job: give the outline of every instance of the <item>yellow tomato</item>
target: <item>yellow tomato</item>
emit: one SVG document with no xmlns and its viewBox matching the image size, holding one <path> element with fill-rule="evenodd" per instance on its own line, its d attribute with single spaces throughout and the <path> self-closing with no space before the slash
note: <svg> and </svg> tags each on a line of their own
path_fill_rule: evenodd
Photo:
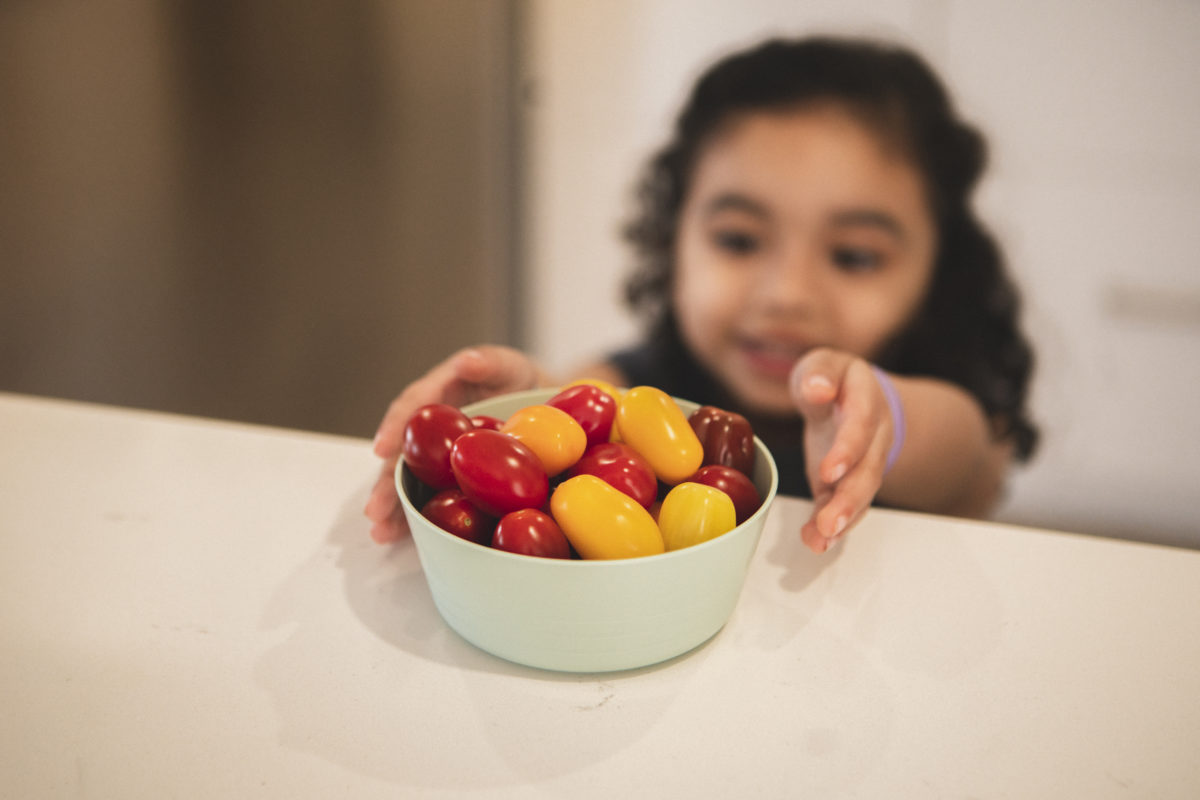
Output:
<svg viewBox="0 0 1200 800">
<path fill-rule="evenodd" d="M 576 463 L 587 448 L 586 433 L 578 422 L 563 410 L 546 405 L 533 405 L 520 410 L 511 416 L 501 427 L 501 431 L 519 440 L 536 454 L 548 476 L 558 475 Z"/>
<path fill-rule="evenodd" d="M 703 447 L 685 415 L 674 400 L 662 390 L 649 386 L 638 386 L 627 391 L 618 404 L 617 423 L 621 439 L 639 452 L 648 462 L 659 479 L 670 486 L 679 483 L 695 473 L 703 462 Z"/>
<path fill-rule="evenodd" d="M 618 559 L 652 555 L 664 552 L 664 543 L 658 527 L 648 511 L 630 497 L 599 478 L 586 474 L 567 479 L 554 490 L 550 504 L 552 516 L 577 552 L 585 559 Z"/>
<path fill-rule="evenodd" d="M 690 546 L 712 539 L 736 527 L 735 508 L 731 498 L 725 493 L 713 487 L 691 482 L 683 482 L 671 489 L 662 502 L 658 523 L 665 546 L 668 551 Z"/>
</svg>

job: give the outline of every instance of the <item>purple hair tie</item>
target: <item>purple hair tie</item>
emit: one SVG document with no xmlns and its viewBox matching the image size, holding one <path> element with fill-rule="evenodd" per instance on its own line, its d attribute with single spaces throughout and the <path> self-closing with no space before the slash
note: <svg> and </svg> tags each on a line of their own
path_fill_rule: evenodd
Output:
<svg viewBox="0 0 1200 800">
<path fill-rule="evenodd" d="M 893 423 L 893 441 L 886 459 L 885 474 L 891 470 L 899 456 L 905 437 L 905 417 L 903 408 L 900 398 L 890 377 L 879 367 L 872 365 L 872 370 L 886 398 L 890 411 Z"/>
</svg>

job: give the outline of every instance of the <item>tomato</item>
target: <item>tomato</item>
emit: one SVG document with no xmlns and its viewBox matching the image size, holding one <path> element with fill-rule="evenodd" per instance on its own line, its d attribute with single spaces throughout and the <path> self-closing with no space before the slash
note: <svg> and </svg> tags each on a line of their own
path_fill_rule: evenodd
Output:
<svg viewBox="0 0 1200 800">
<path fill-rule="evenodd" d="M 733 502 L 727 494 L 715 488 L 697 483 L 685 481 L 672 488 L 663 500 L 658 519 L 658 523 L 666 550 L 675 550 L 708 541 L 736 527 L 736 516 Z"/>
<path fill-rule="evenodd" d="M 609 382 L 599 379 L 585 378 L 581 378 L 567 384 L 565 388 L 581 385 L 589 385 L 594 386 L 602 390 L 616 401 L 620 401 L 622 394 L 619 389 Z"/>
<path fill-rule="evenodd" d="M 499 431 L 503 424 L 503 420 L 493 416 L 487 415 L 477 415 L 470 418 L 474 428 L 482 428 Z"/>
<path fill-rule="evenodd" d="M 435 525 L 461 538 L 481 544 L 487 544 L 492 538 L 496 520 L 485 513 L 472 503 L 459 488 L 441 490 L 422 507 L 421 513 Z"/>
<path fill-rule="evenodd" d="M 450 460 L 454 475 L 464 494 L 483 511 L 497 517 L 522 508 L 539 508 L 544 504 L 549 492 L 548 479 L 536 454 L 518 440 L 504 433 L 486 429 L 476 429 L 458 436 L 451 450 Z"/>
<path fill-rule="evenodd" d="M 744 416 L 706 404 L 690 414 L 689 423 L 702 444 L 704 452 L 703 465 L 717 464 L 731 467 L 748 476 L 752 475 L 755 455 L 754 436 L 751 425 Z"/>
<path fill-rule="evenodd" d="M 584 559 L 619 559 L 663 553 L 664 545 L 658 527 L 648 511 L 632 498 L 593 475 L 580 475 L 568 479 L 557 487 L 551 499 L 552 514 L 571 544 Z"/>
<path fill-rule="evenodd" d="M 545 405 L 535 405 L 519 410 L 506 421 L 500 431 L 519 440 L 536 454 L 548 476 L 557 475 L 573 465 L 583 454 L 587 445 L 587 436 L 580 424 L 565 411 Z"/>
<path fill-rule="evenodd" d="M 649 508 L 656 498 L 658 489 L 657 479 L 651 467 L 641 455 L 627 444 L 616 442 L 603 442 L 590 447 L 568 473 L 568 477 L 584 474 L 594 475 L 631 497 L 644 507 Z"/>
<path fill-rule="evenodd" d="M 571 557 L 570 544 L 558 525 L 551 516 L 537 509 L 523 509 L 506 514 L 496 526 L 491 543 L 494 548 L 518 554 L 541 557 L 567 559 Z"/>
<path fill-rule="evenodd" d="M 547 401 L 546 405 L 557 408 L 565 412 L 578 422 L 586 434 L 588 446 L 609 441 L 617 406 L 616 400 L 608 393 L 595 385 L 579 384 L 565 389 Z"/>
<path fill-rule="evenodd" d="M 704 456 L 703 447 L 683 412 L 672 398 L 660 389 L 648 386 L 638 386 L 629 390 L 618 404 L 617 423 L 621 439 L 639 452 L 651 466 L 658 478 L 668 485 L 677 484 L 693 474 L 701 465 Z"/>
<path fill-rule="evenodd" d="M 444 404 L 429 404 L 417 409 L 406 424 L 402 452 L 403 461 L 418 479 L 434 489 L 443 489 L 455 486 L 455 479 L 450 462 L 450 451 L 455 440 L 461 435 L 473 429 L 471 420 L 457 408 Z"/>
<path fill-rule="evenodd" d="M 741 524 L 755 512 L 761 504 L 761 496 L 749 477 L 734 468 L 722 465 L 709 465 L 703 467 L 689 479 L 689 481 L 713 487 L 727 494 L 731 499 L 735 507 L 737 524 Z"/>
</svg>

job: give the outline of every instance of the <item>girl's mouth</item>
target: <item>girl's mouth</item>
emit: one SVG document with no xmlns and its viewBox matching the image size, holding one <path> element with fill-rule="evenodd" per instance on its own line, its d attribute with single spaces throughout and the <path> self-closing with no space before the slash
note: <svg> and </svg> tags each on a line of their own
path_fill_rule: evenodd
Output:
<svg viewBox="0 0 1200 800">
<path fill-rule="evenodd" d="M 765 340 L 743 339 L 737 344 L 743 359 L 752 371 L 768 378 L 786 380 L 795 364 L 808 349 L 804 347 Z"/>
</svg>

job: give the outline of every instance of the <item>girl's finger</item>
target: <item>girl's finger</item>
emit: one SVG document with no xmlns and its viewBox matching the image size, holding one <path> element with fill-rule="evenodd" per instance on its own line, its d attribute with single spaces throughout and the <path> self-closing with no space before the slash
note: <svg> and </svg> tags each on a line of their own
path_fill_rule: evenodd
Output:
<svg viewBox="0 0 1200 800">
<path fill-rule="evenodd" d="M 864 457 L 839 480 L 829 500 L 816 510 L 813 516 L 818 531 L 829 540 L 844 534 L 870 506 L 882 483 L 887 438 L 883 436 L 877 436 L 868 447 Z"/>
<path fill-rule="evenodd" d="M 394 485 L 393 473 L 395 465 L 395 460 L 385 463 L 377 480 L 372 489 L 363 511 L 364 515 L 373 522 L 379 522 L 391 515 L 399 504 L 399 500 Z"/>
<path fill-rule="evenodd" d="M 834 401 L 838 399 L 842 382 L 849 360 L 845 355 L 827 348 L 817 348 L 810 351 L 795 364 L 789 377 L 790 393 L 801 414 L 808 420 L 824 419 L 833 413 Z"/>
<path fill-rule="evenodd" d="M 845 372 L 840 394 L 838 427 L 834 439 L 818 467 L 818 473 L 822 480 L 828 483 L 835 483 L 865 456 L 871 444 L 878 436 L 882 425 L 887 428 L 885 439 L 890 440 L 890 416 L 884 414 L 884 402 L 877 382 L 866 362 L 855 359 Z"/>
</svg>

